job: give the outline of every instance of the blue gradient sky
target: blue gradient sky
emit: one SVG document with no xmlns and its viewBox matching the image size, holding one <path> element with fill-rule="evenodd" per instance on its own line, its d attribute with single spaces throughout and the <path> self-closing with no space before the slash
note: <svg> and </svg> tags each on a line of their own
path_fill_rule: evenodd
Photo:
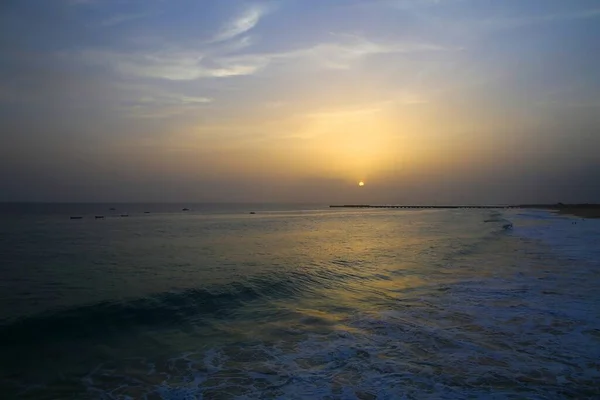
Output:
<svg viewBox="0 0 600 400">
<path fill-rule="evenodd" d="M 252 2 L 228 0 L 9 0 L 0 4 L 0 201 L 217 201 L 443 203 L 568 202 L 600 202 L 600 3 L 596 0 L 291 0 Z"/>
</svg>

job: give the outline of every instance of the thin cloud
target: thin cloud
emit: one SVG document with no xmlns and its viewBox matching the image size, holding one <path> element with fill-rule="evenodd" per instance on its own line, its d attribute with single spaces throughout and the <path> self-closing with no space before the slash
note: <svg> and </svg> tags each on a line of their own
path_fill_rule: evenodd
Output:
<svg viewBox="0 0 600 400">
<path fill-rule="evenodd" d="M 212 40 L 212 42 L 219 42 L 228 40 L 236 37 L 250 31 L 258 24 L 262 17 L 266 14 L 267 10 L 264 6 L 259 6 L 255 5 L 245 10 L 241 15 L 225 24 Z"/>
<path fill-rule="evenodd" d="M 309 47 L 291 51 L 272 54 L 266 54 L 261 56 L 270 60 L 302 59 L 313 62 L 322 67 L 332 69 L 350 69 L 354 63 L 366 57 L 381 54 L 392 54 L 426 52 L 451 51 L 461 50 L 458 48 L 450 48 L 429 43 L 423 42 L 385 43 L 373 41 L 357 35 L 333 35 L 343 40 L 337 41 L 319 43 Z"/>
<path fill-rule="evenodd" d="M 140 98 L 138 101 L 139 104 L 152 105 L 184 105 L 205 104 L 213 102 L 213 99 L 206 97 L 197 97 L 178 95 L 169 94 L 165 94 L 161 96 L 148 96 Z"/>
<path fill-rule="evenodd" d="M 131 92 L 119 103 L 119 110 L 125 113 L 126 116 L 133 118 L 165 118 L 183 114 L 192 111 L 196 111 L 201 108 L 214 102 L 214 99 L 207 97 L 181 95 L 181 94 L 156 91 L 149 89 L 133 89 L 131 88 L 127 91 Z M 138 92 L 143 95 L 140 97 L 131 96 Z"/>
<path fill-rule="evenodd" d="M 379 54 L 449 51 L 460 50 L 427 43 L 379 43 L 357 36 L 337 35 L 345 39 L 340 42 L 326 42 L 295 50 L 270 53 L 253 53 L 223 56 L 217 55 L 213 52 L 193 50 L 167 50 L 149 53 L 122 53 L 106 50 L 88 50 L 80 53 L 78 57 L 88 64 L 108 67 L 117 73 L 140 77 L 180 81 L 186 81 L 204 78 L 224 78 L 228 77 L 254 75 L 274 63 L 282 63 L 294 60 L 303 60 L 324 68 L 335 69 L 350 69 L 353 63 L 367 56 Z"/>
<path fill-rule="evenodd" d="M 121 111 L 125 111 L 125 117 L 137 119 L 158 119 L 174 117 L 191 112 L 198 112 L 198 107 L 191 105 L 170 105 L 151 107 L 142 104 L 126 107 L 122 107 Z"/>
<path fill-rule="evenodd" d="M 165 52 L 157 54 L 143 53 L 126 54 L 107 51 L 92 51 L 80 52 L 80 56 L 87 64 L 107 66 L 118 73 L 140 77 L 154 78 L 178 81 L 194 80 L 201 78 L 220 78 L 243 75 L 249 75 L 253 74 L 265 66 L 265 59 L 249 58 L 236 60 L 234 59 L 210 60 L 211 67 L 204 64 L 205 57 L 202 53 L 190 51 L 186 52 Z"/>
<path fill-rule="evenodd" d="M 446 51 L 451 49 L 440 46 L 427 43 L 411 42 L 390 44 L 373 42 L 362 38 L 357 37 L 349 42 L 343 43 L 324 43 L 316 46 L 303 52 L 305 55 L 314 57 L 326 67 L 344 69 L 351 68 L 352 62 L 365 57 L 380 54 L 409 53 Z"/>
</svg>

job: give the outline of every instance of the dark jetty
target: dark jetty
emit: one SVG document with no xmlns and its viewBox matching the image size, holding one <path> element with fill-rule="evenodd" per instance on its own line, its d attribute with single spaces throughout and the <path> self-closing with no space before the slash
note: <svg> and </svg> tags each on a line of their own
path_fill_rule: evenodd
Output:
<svg viewBox="0 0 600 400">
<path fill-rule="evenodd" d="M 461 209 L 465 208 L 480 209 L 497 209 L 518 208 L 518 206 L 496 205 L 378 205 L 356 204 L 348 204 L 344 205 L 330 205 L 331 208 L 377 208 L 400 209 Z"/>
<path fill-rule="evenodd" d="M 504 205 L 378 205 L 358 204 L 330 205 L 331 208 L 377 208 L 400 209 L 537 209 L 548 210 L 563 214 L 572 215 L 587 218 L 600 218 L 600 204 L 589 203 L 577 204 L 565 204 L 560 202 L 553 204 L 526 204 Z"/>
</svg>

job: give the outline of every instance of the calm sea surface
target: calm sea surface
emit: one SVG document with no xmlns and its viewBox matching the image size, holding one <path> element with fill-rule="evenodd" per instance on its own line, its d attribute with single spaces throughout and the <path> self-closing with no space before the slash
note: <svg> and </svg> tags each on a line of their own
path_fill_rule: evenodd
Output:
<svg viewBox="0 0 600 400">
<path fill-rule="evenodd" d="M 46 399 L 377 399 L 600 398 L 600 221 L 555 216 L 544 211 L 494 210 L 347 210 L 314 206 L 147 204 L 28 205 L 0 204 L 0 398 Z M 514 224 L 514 230 L 502 229 L 508 220 Z"/>
</svg>

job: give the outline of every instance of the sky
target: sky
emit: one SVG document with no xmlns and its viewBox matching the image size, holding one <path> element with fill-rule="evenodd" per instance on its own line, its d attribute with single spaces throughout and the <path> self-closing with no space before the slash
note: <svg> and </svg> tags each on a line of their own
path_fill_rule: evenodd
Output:
<svg viewBox="0 0 600 400">
<path fill-rule="evenodd" d="M 247 202 L 444 204 L 600 202 L 600 2 L 596 0 L 274 0 L 5 0 L 0 3 L 0 201 L 97 202 Z"/>
</svg>

